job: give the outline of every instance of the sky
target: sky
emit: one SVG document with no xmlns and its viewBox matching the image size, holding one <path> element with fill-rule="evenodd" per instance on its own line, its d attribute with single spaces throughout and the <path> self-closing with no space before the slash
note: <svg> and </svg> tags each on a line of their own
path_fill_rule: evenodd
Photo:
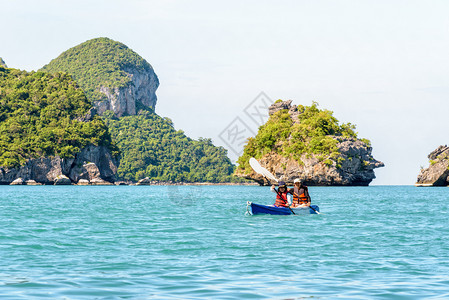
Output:
<svg viewBox="0 0 449 300">
<path fill-rule="evenodd" d="M 92 38 L 107 37 L 125 44 L 139 54 L 152 65 L 160 81 L 156 111 L 160 116 L 172 118 L 176 129 L 181 129 L 191 138 L 210 137 L 216 145 L 227 147 L 231 159 L 235 160 L 242 146 L 226 134 L 230 128 L 246 128 L 248 136 L 257 131 L 258 123 L 245 113 L 270 100 L 293 100 L 293 104 L 311 105 L 313 101 L 319 102 L 319 108 L 331 110 L 340 122 L 355 124 L 360 138 L 371 139 L 374 158 L 385 163 L 385 167 L 375 170 L 376 178 L 371 185 L 405 185 L 414 184 L 421 168 L 429 165 L 427 155 L 440 145 L 449 144 L 449 129 L 447 119 L 449 112 L 449 1 L 350 0 L 266 1 L 244 1 L 120 0 L 97 1 L 93 0 L 62 1 L 58 0 L 0 0 L 0 55 L 9 67 L 31 71 L 37 70 L 67 49 Z"/>
</svg>

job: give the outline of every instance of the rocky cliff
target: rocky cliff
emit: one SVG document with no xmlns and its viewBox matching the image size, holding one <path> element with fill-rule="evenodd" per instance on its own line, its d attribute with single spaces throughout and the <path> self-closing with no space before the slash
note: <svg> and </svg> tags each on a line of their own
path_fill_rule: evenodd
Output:
<svg viewBox="0 0 449 300">
<path fill-rule="evenodd" d="M 136 68 L 125 68 L 124 71 L 131 80 L 127 86 L 121 87 L 115 87 L 99 86 L 98 90 L 105 95 L 106 99 L 94 102 L 99 114 L 101 115 L 108 110 L 112 110 L 117 117 L 121 117 L 127 115 L 135 115 L 138 111 L 139 105 L 143 105 L 150 108 L 154 109 L 157 102 L 157 98 L 155 92 L 158 87 L 159 83 L 158 79 L 154 71 L 150 70 L 142 71 Z"/>
<path fill-rule="evenodd" d="M 436 149 L 428 155 L 430 163 L 429 167 L 421 170 L 420 174 L 418 176 L 416 186 L 449 186 L 449 148 L 447 145 L 443 146 L 441 145 Z"/>
<path fill-rule="evenodd" d="M 385 166 L 382 162 L 375 160 L 372 155 L 372 150 L 369 141 L 356 138 L 354 133 L 350 130 L 345 130 L 349 125 L 342 125 L 338 128 L 336 119 L 332 117 L 332 113 L 328 111 L 315 110 L 302 107 L 292 106 L 290 101 L 277 101 L 269 109 L 270 119 L 276 115 L 284 123 L 278 122 L 271 125 L 276 128 L 284 126 L 288 129 L 267 138 L 266 128 L 262 127 L 255 139 L 249 141 L 236 173 L 237 176 L 257 181 L 260 184 L 271 184 L 245 164 L 246 157 L 255 156 L 259 162 L 279 179 L 284 181 L 291 185 L 296 178 L 302 179 L 306 185 L 331 186 L 367 186 L 375 178 L 374 169 Z M 283 135 L 287 136 L 283 139 L 278 138 L 269 152 L 266 147 L 259 151 L 253 150 L 266 139 L 279 137 Z M 305 127 L 306 131 L 325 132 L 318 140 L 316 136 L 310 137 L 302 131 Z M 327 147 L 310 147 L 314 143 L 331 145 Z M 330 124 L 336 128 L 332 130 L 326 129 Z M 292 143 L 296 138 L 300 143 Z M 321 148 L 321 153 L 316 150 Z M 313 120 L 317 125 L 313 126 Z M 308 116 L 301 116 L 308 113 Z M 327 150 L 332 148 L 332 152 Z"/>
<path fill-rule="evenodd" d="M 154 111 L 157 102 L 156 91 L 159 85 L 159 80 L 152 67 L 147 61 L 125 45 L 107 38 L 96 38 L 69 49 L 45 66 L 41 70 L 52 73 L 64 71 L 71 74 L 86 94 L 88 98 L 95 106 L 100 115 L 109 110 L 113 111 L 116 117 L 120 117 L 128 115 L 135 115 L 141 107 L 150 108 Z"/>
<path fill-rule="evenodd" d="M 14 181 L 19 179 L 20 182 L 33 181 L 44 184 L 54 184 L 64 178 L 70 179 L 64 183 L 77 183 L 81 180 L 86 180 L 91 183 L 99 183 L 114 182 L 116 177 L 118 162 L 116 158 L 112 157 L 110 150 L 107 147 L 90 145 L 79 152 L 74 158 L 46 157 L 30 159 L 23 166 L 9 169 L 0 167 L 0 184 L 10 184 Z"/>
</svg>

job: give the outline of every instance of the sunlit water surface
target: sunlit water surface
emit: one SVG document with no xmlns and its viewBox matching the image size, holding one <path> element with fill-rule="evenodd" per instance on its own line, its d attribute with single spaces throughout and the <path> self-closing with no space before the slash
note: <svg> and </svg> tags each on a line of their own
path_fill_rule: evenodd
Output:
<svg viewBox="0 0 449 300">
<path fill-rule="evenodd" d="M 410 186 L 338 187 L 309 187 L 313 203 L 320 206 L 322 215 L 292 216 L 245 216 L 247 200 L 269 205 L 275 201 L 268 187 L 246 186 L 64 186 L 0 186 L 0 299 L 37 299 L 41 298 L 78 299 L 296 299 L 308 298 L 329 299 L 442 299 L 449 298 L 449 188 L 418 188 Z"/>
</svg>

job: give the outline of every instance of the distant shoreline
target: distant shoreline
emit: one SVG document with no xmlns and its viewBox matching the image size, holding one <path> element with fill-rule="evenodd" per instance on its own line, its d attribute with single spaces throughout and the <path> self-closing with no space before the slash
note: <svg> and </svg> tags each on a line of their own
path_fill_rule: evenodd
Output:
<svg viewBox="0 0 449 300">
<path fill-rule="evenodd" d="M 114 183 L 109 183 L 77 184 L 67 184 L 64 186 L 260 186 L 257 182 L 239 183 L 209 183 L 211 182 L 180 183 L 160 182 L 148 184 L 129 183 L 119 182 Z M 0 186 L 53 186 L 56 184 L 44 184 L 40 183 L 24 184 L 16 184 L 0 183 Z M 376 185 L 362 186 L 365 187 L 385 187 L 401 186 L 428 187 L 435 187 L 430 185 L 409 184 L 407 185 Z M 312 187 L 362 187 L 360 186 L 309 186 Z"/>
<path fill-rule="evenodd" d="M 184 183 L 186 182 L 178 183 L 163 182 L 147 183 L 143 184 L 135 183 L 118 182 L 112 183 L 100 183 L 78 184 L 73 183 L 71 184 L 44 184 L 35 182 L 37 183 L 26 184 L 28 183 L 20 184 L 16 184 L 0 183 L 0 185 L 7 186 L 54 186 L 52 185 L 59 186 L 259 186 L 259 184 L 255 182 L 243 183 L 218 183 L 204 182 Z"/>
<path fill-rule="evenodd" d="M 179 183 L 159 182 L 161 183 L 143 184 L 133 183 L 129 184 L 125 184 L 123 185 L 139 186 L 143 186 L 147 185 L 149 186 L 154 185 L 165 186 L 163 185 L 170 186 L 185 186 L 183 185 L 192 186 L 206 186 L 210 185 L 217 186 L 240 186 L 238 185 L 247 186 L 259 186 L 259 184 L 255 182 L 241 183 L 221 183 L 201 182 L 187 183 L 181 182 L 183 183 Z"/>
</svg>

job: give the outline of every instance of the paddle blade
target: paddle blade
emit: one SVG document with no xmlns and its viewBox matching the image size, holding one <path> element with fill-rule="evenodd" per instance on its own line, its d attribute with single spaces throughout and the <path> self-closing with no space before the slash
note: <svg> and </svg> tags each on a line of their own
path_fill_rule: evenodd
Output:
<svg viewBox="0 0 449 300">
<path fill-rule="evenodd" d="M 251 157 L 249 160 L 249 163 L 255 172 L 269 179 L 277 182 L 278 181 L 273 174 L 270 173 L 267 169 L 263 168 L 260 164 L 255 158 Z"/>
<path fill-rule="evenodd" d="M 261 171 L 262 167 L 258 161 L 253 157 L 252 157 L 249 159 L 249 163 L 253 170 L 257 173 L 261 174 Z"/>
</svg>

